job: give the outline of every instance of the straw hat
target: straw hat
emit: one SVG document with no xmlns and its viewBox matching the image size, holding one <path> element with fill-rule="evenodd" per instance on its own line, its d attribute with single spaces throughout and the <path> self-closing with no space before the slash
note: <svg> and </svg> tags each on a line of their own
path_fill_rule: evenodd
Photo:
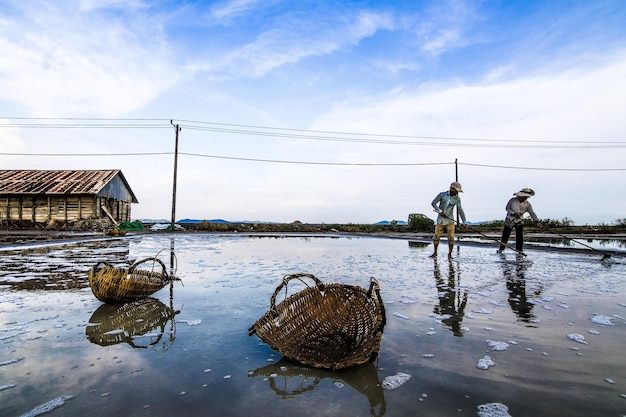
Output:
<svg viewBox="0 0 626 417">
<path fill-rule="evenodd" d="M 522 197 L 529 197 L 534 196 L 535 192 L 530 188 L 523 188 L 523 189 L 516 193 L 514 193 L 515 196 Z"/>
<path fill-rule="evenodd" d="M 453 182 L 452 184 L 451 182 L 450 188 L 454 188 L 455 189 L 459 192 L 463 192 L 461 184 L 458 182 Z"/>
</svg>

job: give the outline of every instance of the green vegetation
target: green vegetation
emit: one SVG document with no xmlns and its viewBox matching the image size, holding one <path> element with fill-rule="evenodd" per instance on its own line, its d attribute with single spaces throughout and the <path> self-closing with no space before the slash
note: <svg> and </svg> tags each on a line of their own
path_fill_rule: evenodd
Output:
<svg viewBox="0 0 626 417">
<path fill-rule="evenodd" d="M 118 225 L 118 229 L 123 230 L 131 231 L 136 230 L 144 230 L 145 228 L 142 222 L 137 220 L 136 221 L 130 222 L 123 222 Z"/>
<path fill-rule="evenodd" d="M 383 233 L 432 233 L 434 229 L 434 221 L 425 215 L 419 214 L 414 214 L 409 219 L 408 225 L 399 225 L 396 221 L 386 225 L 376 224 L 307 224 L 299 222 L 287 223 L 211 223 L 206 221 L 193 225 L 184 225 L 185 229 L 191 231 L 249 233 L 253 232 L 258 233 L 358 233 L 368 234 Z M 525 219 L 525 227 L 528 232 L 538 232 L 551 230 L 566 234 L 571 233 L 582 234 L 589 233 L 607 234 L 626 233 L 626 219 L 617 219 L 613 225 L 602 224 L 598 225 L 588 225 L 576 226 L 570 218 L 558 219 L 540 219 L 545 229 L 539 229 L 531 219 Z M 471 229 L 480 232 L 500 232 L 504 225 L 504 220 L 495 220 L 476 225 L 471 225 Z"/>
<path fill-rule="evenodd" d="M 414 232 L 420 231 L 418 232 L 425 232 L 433 230 L 434 225 L 434 221 L 425 215 L 423 214 L 417 214 L 413 213 L 409 215 L 408 222 L 408 229 Z"/>
</svg>

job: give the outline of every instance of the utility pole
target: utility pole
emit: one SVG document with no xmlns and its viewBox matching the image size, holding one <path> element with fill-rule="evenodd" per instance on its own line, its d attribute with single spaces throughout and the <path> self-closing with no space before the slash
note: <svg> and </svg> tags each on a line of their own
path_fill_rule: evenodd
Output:
<svg viewBox="0 0 626 417">
<path fill-rule="evenodd" d="M 171 231 L 173 232 L 175 229 L 176 203 L 176 198 L 177 176 L 177 171 L 178 149 L 178 141 L 180 128 L 178 124 L 174 125 L 172 120 L 169 121 L 175 128 L 175 145 L 174 162 L 173 185 L 172 200 L 171 223 Z"/>
<path fill-rule="evenodd" d="M 455 157 L 455 181 L 458 182 L 458 161 Z M 458 209 L 457 207 L 456 214 L 456 223 L 459 224 L 459 216 Z"/>
</svg>

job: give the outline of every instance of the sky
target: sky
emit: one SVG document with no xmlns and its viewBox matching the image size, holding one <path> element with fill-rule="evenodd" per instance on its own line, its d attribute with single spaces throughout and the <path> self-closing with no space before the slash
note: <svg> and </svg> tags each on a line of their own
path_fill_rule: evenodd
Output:
<svg viewBox="0 0 626 417">
<path fill-rule="evenodd" d="M 237 0 L 213 1 L 77 0 L 0 0 L 0 169 L 120 169 L 140 203 L 132 205 L 132 219 L 170 219 L 176 178 L 175 218 L 317 223 L 373 223 L 383 220 L 406 220 L 410 212 L 435 217 L 430 201 L 457 179 L 463 185 L 462 203 L 468 222 L 503 220 L 507 201 L 521 188 L 530 187 L 537 193 L 530 200 L 540 219 L 569 220 L 579 225 L 609 224 L 626 217 L 626 116 L 626 5 L 622 0 L 520 1 L 329 1 Z"/>
</svg>

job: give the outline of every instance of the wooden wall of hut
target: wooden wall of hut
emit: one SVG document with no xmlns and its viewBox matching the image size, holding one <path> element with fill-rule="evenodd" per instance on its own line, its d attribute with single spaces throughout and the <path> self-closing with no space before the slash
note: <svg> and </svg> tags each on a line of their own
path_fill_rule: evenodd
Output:
<svg viewBox="0 0 626 417">
<path fill-rule="evenodd" d="M 109 218 L 105 211 L 100 208 L 103 204 L 107 206 L 116 222 L 130 221 L 131 216 L 130 203 L 103 197 L 90 195 L 82 196 L 26 196 L 4 197 L 0 198 L 0 222 L 5 224 L 14 221 L 38 223 L 47 223 L 51 221 L 70 222 L 87 219 Z"/>
</svg>

